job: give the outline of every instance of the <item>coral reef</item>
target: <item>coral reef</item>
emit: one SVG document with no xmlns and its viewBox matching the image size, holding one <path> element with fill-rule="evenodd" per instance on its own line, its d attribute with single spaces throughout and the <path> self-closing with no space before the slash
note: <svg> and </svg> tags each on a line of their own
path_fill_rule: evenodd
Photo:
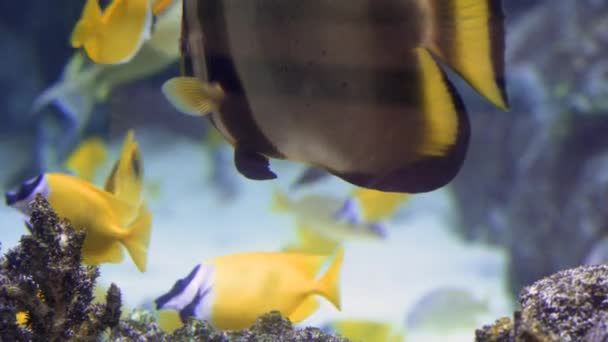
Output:
<svg viewBox="0 0 608 342">
<path fill-rule="evenodd" d="M 0 336 L 2 340 L 35 341 L 57 341 L 75 338 L 84 339 L 99 336 L 105 329 L 117 325 L 120 315 L 120 292 L 115 285 L 110 286 L 106 299 L 106 304 L 92 304 L 95 281 L 99 274 L 97 267 L 82 267 L 80 251 L 84 238 L 84 233 L 75 231 L 69 222 L 58 218 L 45 200 L 39 194 L 32 205 L 33 212 L 30 219 L 32 234 L 21 237 L 19 246 L 8 251 L 0 262 Z M 27 321 L 24 325 L 17 324 L 16 317 L 17 312 L 24 312 L 27 316 Z"/>
<path fill-rule="evenodd" d="M 513 319 L 501 318 L 492 325 L 485 326 L 476 331 L 476 341 L 480 342 L 489 341 L 537 341 L 548 342 L 559 341 L 563 342 L 578 341 L 600 342 L 608 339 L 608 265 L 583 266 L 562 271 L 538 281 L 521 292 L 519 299 L 521 306 L 521 310 L 514 313 Z"/>
<path fill-rule="evenodd" d="M 272 312 L 263 316 L 248 330 L 228 332 L 215 330 L 209 323 L 193 319 L 171 334 L 167 334 L 159 328 L 152 313 L 144 310 L 133 310 L 125 319 L 121 320 L 121 296 L 118 287 L 112 283 L 106 294 L 106 303 L 93 303 L 95 282 L 99 274 L 98 267 L 81 266 L 81 250 L 85 232 L 75 230 L 69 222 L 57 216 L 44 198 L 39 195 L 32 204 L 31 233 L 22 237 L 18 246 L 8 251 L 4 257 L 0 257 L 0 341 L 32 341 L 97 340 L 102 339 L 112 341 L 182 341 L 193 340 L 216 341 L 300 341 L 341 342 L 347 339 L 326 334 L 316 328 L 294 329 L 291 323 L 277 312 Z M 18 323 L 17 313 L 27 315 L 26 323 Z"/>
<path fill-rule="evenodd" d="M 330 335 L 317 328 L 294 329 L 290 321 L 281 316 L 279 312 L 271 312 L 259 318 L 253 326 L 243 331 L 219 331 L 215 329 L 207 322 L 194 319 L 190 319 L 183 327 L 170 334 L 166 334 L 160 330 L 154 321 L 154 317 L 148 312 L 140 310 L 135 310 L 128 319 L 120 322 L 110 335 L 110 341 L 124 341 L 124 337 L 134 341 L 187 341 L 202 340 L 212 342 L 242 342 L 251 341 L 270 342 L 274 341 L 293 342 L 305 341 L 318 342 L 348 342 L 345 338 Z"/>
</svg>

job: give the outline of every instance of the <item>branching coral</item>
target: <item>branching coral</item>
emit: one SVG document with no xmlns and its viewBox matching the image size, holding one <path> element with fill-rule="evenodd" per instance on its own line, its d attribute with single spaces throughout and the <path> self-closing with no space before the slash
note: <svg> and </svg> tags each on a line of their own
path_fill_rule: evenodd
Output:
<svg viewBox="0 0 608 342">
<path fill-rule="evenodd" d="M 75 230 L 68 221 L 59 219 L 43 198 L 39 195 L 32 205 L 33 212 L 30 219 L 32 233 L 22 237 L 19 246 L 9 251 L 0 262 L 0 336 L 7 340 L 29 341 L 33 340 L 56 341 L 70 339 L 84 339 L 99 336 L 105 329 L 117 326 L 120 316 L 120 290 L 113 284 L 107 292 L 106 304 L 92 304 L 94 284 L 99 274 L 98 267 L 82 267 L 80 251 L 84 240 L 84 233 Z M 26 323 L 21 325 L 16 322 L 17 312 L 25 312 L 28 318 Z"/>
</svg>

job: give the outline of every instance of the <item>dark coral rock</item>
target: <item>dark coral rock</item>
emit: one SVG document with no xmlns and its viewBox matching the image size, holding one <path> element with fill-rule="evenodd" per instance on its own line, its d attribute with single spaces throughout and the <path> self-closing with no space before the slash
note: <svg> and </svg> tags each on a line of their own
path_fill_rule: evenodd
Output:
<svg viewBox="0 0 608 342">
<path fill-rule="evenodd" d="M 511 332 L 513 328 L 513 323 L 511 319 L 507 317 L 504 317 L 499 319 L 491 325 L 486 325 L 476 331 L 476 341 L 506 342 L 511 341 Z"/>
<path fill-rule="evenodd" d="M 57 217 L 46 201 L 39 195 L 36 199 L 32 204 L 32 214 L 30 220 L 32 225 L 31 234 L 22 237 L 18 246 L 8 251 L 0 264 L 0 335 L 3 340 L 32 341 L 59 341 L 75 339 L 82 340 L 96 338 L 106 329 L 116 325 L 120 316 L 120 290 L 113 284 L 108 291 L 106 304 L 92 304 L 94 283 L 99 273 L 97 268 L 81 266 L 81 249 L 85 233 L 74 230 L 70 223 Z M 16 323 L 16 312 L 24 312 L 29 316 L 26 325 L 22 327 Z"/>
<path fill-rule="evenodd" d="M 608 265 L 594 265 L 565 270 L 543 279 L 525 288 L 520 295 L 521 311 L 515 312 L 513 320 L 502 319 L 490 326 L 485 326 L 476 332 L 476 340 L 480 342 L 485 341 L 541 341 L 545 342 L 596 341 L 605 341 L 608 337 Z"/>
<path fill-rule="evenodd" d="M 279 312 L 271 312 L 261 317 L 248 329 L 240 331 L 223 331 L 217 330 L 207 322 L 191 318 L 185 325 L 171 334 L 167 334 L 160 330 L 156 324 L 152 315 L 145 311 L 135 310 L 127 320 L 121 321 L 119 325 L 111 331 L 110 341 L 122 341 L 126 338 L 131 341 L 195 341 L 218 342 L 273 342 L 277 341 L 288 342 L 348 342 L 347 339 L 330 335 L 316 328 L 294 329 L 290 321 L 281 316 Z"/>
</svg>

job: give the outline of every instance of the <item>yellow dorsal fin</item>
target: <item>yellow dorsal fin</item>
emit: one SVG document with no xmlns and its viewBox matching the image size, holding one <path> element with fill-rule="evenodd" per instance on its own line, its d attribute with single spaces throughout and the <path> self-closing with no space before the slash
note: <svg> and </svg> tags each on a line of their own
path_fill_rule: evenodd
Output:
<svg viewBox="0 0 608 342">
<path fill-rule="evenodd" d="M 139 150 L 138 145 L 135 140 L 133 130 L 129 130 L 125 138 L 120 155 L 105 183 L 104 189 L 114 195 L 120 200 L 136 206 L 140 205 L 142 201 L 143 179 L 143 164 Z"/>
<path fill-rule="evenodd" d="M 188 77 L 182 76 L 173 78 L 165 82 L 162 87 L 162 91 L 170 103 L 180 112 L 191 115 L 205 115 L 209 113 L 218 113 L 220 105 L 225 96 L 224 92 L 218 83 L 211 84 L 203 82 L 194 77 Z"/>
<path fill-rule="evenodd" d="M 327 255 L 320 255 L 296 253 L 289 253 L 285 255 L 285 257 L 288 263 L 308 276 L 312 279 L 316 277 L 323 266 L 327 259 Z"/>
<path fill-rule="evenodd" d="M 93 182 L 97 171 L 106 160 L 107 158 L 107 151 L 104 141 L 98 137 L 91 137 L 83 141 L 69 156 L 65 163 L 66 168 L 74 172 L 79 177 L 88 181 Z"/>
<path fill-rule="evenodd" d="M 64 182 L 70 182 L 76 185 L 82 189 L 81 191 L 87 192 L 101 199 L 112 213 L 112 215 L 117 220 L 116 224 L 122 227 L 126 226 L 131 223 L 138 214 L 138 207 L 121 200 L 112 194 L 99 188 L 88 182 L 79 178 L 67 174 L 57 173 L 50 173 L 46 176 L 52 189 L 57 184 Z"/>
<path fill-rule="evenodd" d="M 292 313 L 288 315 L 289 320 L 294 323 L 298 323 L 302 321 L 308 317 L 316 311 L 319 307 L 319 303 L 315 296 L 310 295 L 306 298 Z"/>
<path fill-rule="evenodd" d="M 80 19 L 77 23 L 71 35 L 70 40 L 72 47 L 77 48 L 81 47 L 90 39 L 95 35 L 96 30 L 98 30 L 101 23 L 102 14 L 101 9 L 97 0 L 87 0 Z"/>
<path fill-rule="evenodd" d="M 427 45 L 431 50 L 445 61 L 474 88 L 483 96 L 501 109 L 508 109 L 508 103 L 505 90 L 504 77 L 504 19 L 500 1 L 490 0 L 443 0 L 434 2 L 430 7 L 433 31 L 431 38 Z"/>
</svg>

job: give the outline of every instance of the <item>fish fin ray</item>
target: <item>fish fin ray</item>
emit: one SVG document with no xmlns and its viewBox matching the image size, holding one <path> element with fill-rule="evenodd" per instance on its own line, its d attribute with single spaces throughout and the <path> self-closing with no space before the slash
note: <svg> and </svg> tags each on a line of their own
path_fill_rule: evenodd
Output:
<svg viewBox="0 0 608 342">
<path fill-rule="evenodd" d="M 140 272 L 145 272 L 147 265 L 147 255 L 150 238 L 152 218 L 150 212 L 142 204 L 137 219 L 130 225 L 126 236 L 122 241 L 127 250 L 134 262 Z"/>
<path fill-rule="evenodd" d="M 329 300 L 338 310 L 341 310 L 340 281 L 340 274 L 343 262 L 344 254 L 344 250 L 341 246 L 336 253 L 334 259 L 328 269 L 317 282 L 317 293 Z"/>
<path fill-rule="evenodd" d="M 306 298 L 293 312 L 288 315 L 289 320 L 294 323 L 298 323 L 302 321 L 318 310 L 319 306 L 320 306 L 319 302 L 315 296 L 311 295 Z"/>
<path fill-rule="evenodd" d="M 105 182 L 104 188 L 107 192 L 111 193 L 120 200 L 138 207 L 142 202 L 143 178 L 143 163 L 137 142 L 135 140 L 133 130 L 129 130 L 124 140 L 119 159 L 115 163 Z"/>
<path fill-rule="evenodd" d="M 220 105 L 225 95 L 220 85 L 216 83 L 210 84 L 202 82 L 194 77 L 181 76 L 175 77 L 165 82 L 162 86 L 162 92 L 171 104 L 179 111 L 185 114 L 193 115 L 197 116 L 212 113 L 218 113 Z"/>
</svg>

